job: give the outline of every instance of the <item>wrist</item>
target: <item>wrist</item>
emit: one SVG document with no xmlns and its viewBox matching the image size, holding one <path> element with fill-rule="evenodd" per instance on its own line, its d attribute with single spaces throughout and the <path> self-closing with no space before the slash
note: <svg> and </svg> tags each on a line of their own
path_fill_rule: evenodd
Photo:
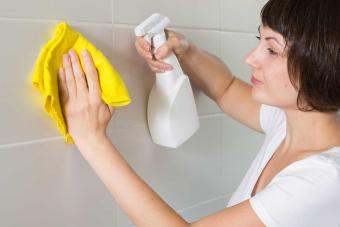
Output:
<svg viewBox="0 0 340 227">
<path fill-rule="evenodd" d="M 193 43 L 188 41 L 183 41 L 188 43 L 184 44 L 186 45 L 185 51 L 181 52 L 183 53 L 177 54 L 176 55 L 177 57 L 180 62 L 186 61 L 186 60 L 191 58 L 189 57 L 193 54 L 195 47 Z"/>
<path fill-rule="evenodd" d="M 76 138 L 74 138 L 75 145 L 80 149 L 86 147 L 90 147 L 95 146 L 98 144 L 104 143 L 105 141 L 109 140 L 109 139 L 105 133 L 94 133 L 86 137 Z"/>
</svg>

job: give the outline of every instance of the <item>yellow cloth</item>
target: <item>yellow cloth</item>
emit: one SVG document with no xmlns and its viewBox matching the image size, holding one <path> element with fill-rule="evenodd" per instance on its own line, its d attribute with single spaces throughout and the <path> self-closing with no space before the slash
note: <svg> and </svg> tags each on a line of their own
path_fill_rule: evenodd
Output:
<svg viewBox="0 0 340 227">
<path fill-rule="evenodd" d="M 93 58 L 95 66 L 98 72 L 100 86 L 101 88 L 101 96 L 105 103 L 112 106 L 121 106 L 128 105 L 131 101 L 127 90 L 124 83 L 118 74 L 103 54 L 97 49 L 79 33 L 72 30 L 66 23 L 62 21 L 56 26 L 53 37 L 48 42 L 42 49 L 36 62 L 33 74 L 33 85 L 44 95 L 45 99 L 44 108 L 53 120 L 55 121 L 60 132 L 65 138 L 67 143 L 74 143 L 67 129 L 60 105 L 58 87 L 58 71 L 62 64 L 62 55 L 68 52 L 71 48 L 75 50 L 79 56 L 83 49 L 87 49 L 91 54 Z M 82 58 L 80 57 L 81 64 L 83 65 Z"/>
</svg>

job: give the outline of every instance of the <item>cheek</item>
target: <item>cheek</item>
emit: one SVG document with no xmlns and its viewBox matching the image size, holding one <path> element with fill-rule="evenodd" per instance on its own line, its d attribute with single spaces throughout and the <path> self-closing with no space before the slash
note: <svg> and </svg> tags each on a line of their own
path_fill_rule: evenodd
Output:
<svg viewBox="0 0 340 227">
<path fill-rule="evenodd" d="M 256 100 L 261 103 L 265 103 L 270 105 L 279 106 L 291 106 L 296 104 L 297 94 L 297 93 L 292 85 L 289 80 L 290 79 L 286 80 L 277 78 L 268 78 L 262 86 L 253 86 L 252 91 L 252 97 Z"/>
<path fill-rule="evenodd" d="M 269 95 L 274 99 L 276 99 L 271 101 L 276 102 L 278 103 L 275 103 L 279 106 L 291 106 L 296 104 L 297 97 L 297 93 L 289 80 L 285 80 L 280 83 L 276 83 L 270 90 Z"/>
</svg>

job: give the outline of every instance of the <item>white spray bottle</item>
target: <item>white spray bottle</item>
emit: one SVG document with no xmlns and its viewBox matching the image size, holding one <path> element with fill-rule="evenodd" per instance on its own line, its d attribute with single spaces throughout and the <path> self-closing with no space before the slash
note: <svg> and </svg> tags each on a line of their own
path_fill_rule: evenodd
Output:
<svg viewBox="0 0 340 227">
<path fill-rule="evenodd" d="M 178 61 L 175 55 L 173 53 L 166 57 L 163 61 L 172 66 L 173 70 L 156 74 L 156 80 L 149 96 L 147 111 L 148 124 L 150 133 L 153 140 L 156 144 L 172 148 L 176 148 L 187 140 L 196 132 L 199 127 L 199 121 L 192 89 L 188 77 L 184 74 Z M 135 36 L 143 36 L 149 42 L 150 42 L 154 52 L 163 44 L 166 42 L 166 35 L 164 31 L 165 28 L 170 22 L 169 18 L 156 13 L 155 13 L 135 28 Z"/>
</svg>

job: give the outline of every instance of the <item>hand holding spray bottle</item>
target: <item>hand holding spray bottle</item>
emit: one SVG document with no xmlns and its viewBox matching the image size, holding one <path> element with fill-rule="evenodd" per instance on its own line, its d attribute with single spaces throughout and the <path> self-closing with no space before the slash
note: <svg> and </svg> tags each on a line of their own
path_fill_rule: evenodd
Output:
<svg viewBox="0 0 340 227">
<path fill-rule="evenodd" d="M 199 129 L 199 120 L 192 90 L 188 76 L 184 74 L 178 61 L 174 53 L 172 53 L 162 61 L 172 66 L 173 70 L 156 74 L 156 80 L 149 96 L 147 111 L 148 124 L 150 133 L 153 140 L 156 144 L 172 148 L 176 148 L 182 144 L 192 136 Z M 143 36 L 154 47 L 153 51 L 156 52 L 157 49 L 166 42 L 166 35 L 164 30 L 170 22 L 169 18 L 156 13 L 155 13 L 135 28 L 135 36 Z"/>
</svg>

